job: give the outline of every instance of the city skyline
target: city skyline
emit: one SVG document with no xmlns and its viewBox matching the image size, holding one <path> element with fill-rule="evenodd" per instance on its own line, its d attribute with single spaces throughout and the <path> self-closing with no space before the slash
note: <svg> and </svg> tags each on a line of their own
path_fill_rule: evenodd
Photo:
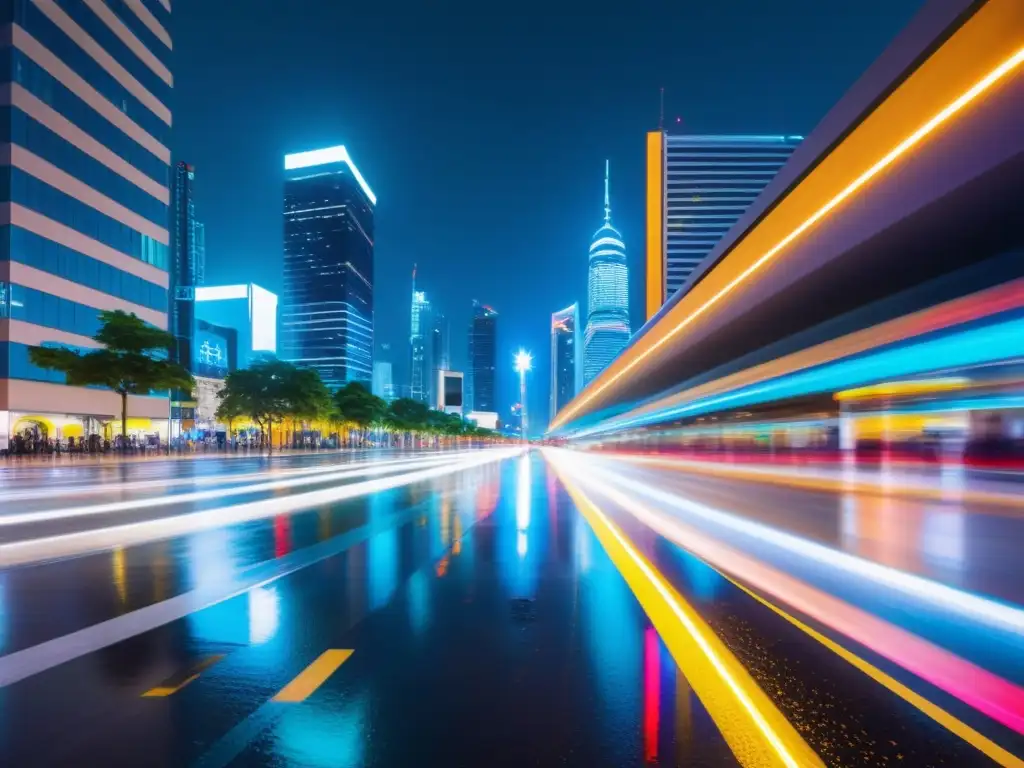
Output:
<svg viewBox="0 0 1024 768">
<path fill-rule="evenodd" d="M 344 144 L 357 151 L 356 161 L 380 197 L 375 256 L 380 274 L 394 277 L 376 282 L 375 334 L 394 349 L 395 383 L 407 382 L 409 362 L 403 353 L 408 337 L 408 277 L 415 261 L 430 299 L 445 310 L 453 331 L 451 367 L 468 370 L 463 331 L 471 320 L 471 300 L 477 297 L 502 313 L 499 359 L 508 360 L 520 345 L 537 351 L 548 348 L 550 310 L 586 300 L 586 250 L 593 227 L 593 168 L 608 156 L 615 170 L 616 224 L 630 248 L 632 327 L 643 321 L 644 195 L 644 136 L 658 125 L 658 88 L 665 87 L 665 125 L 690 132 L 806 134 L 903 25 L 919 4 L 871 0 L 837 9 L 806 1 L 770 8 L 754 4 L 737 16 L 712 3 L 603 12 L 533 31 L 528 56 L 514 27 L 495 31 L 494 48 L 485 55 L 466 32 L 470 19 L 418 11 L 392 19 L 371 8 L 311 4 L 302 15 L 264 5 L 243 18 L 197 0 L 175 0 L 174 23 L 187 32 L 175 39 L 176 91 L 189 94 L 175 114 L 176 155 L 194 162 L 201 180 L 195 195 L 206 227 L 209 283 L 252 281 L 281 294 L 279 157 L 300 148 Z M 339 27 L 375 30 L 340 47 L 308 43 Z M 517 398 L 515 374 L 508 365 L 496 382 L 504 404 Z M 620 41 L 621 52 L 611 58 L 590 43 L 608 33 Z M 531 389 L 532 413 L 547 413 L 547 386 Z M 723 47 L 702 31 L 728 24 L 731 45 Z M 536 378 L 548 380 L 549 359 L 538 354 Z M 635 65 L 625 70 L 616 61 L 625 56 Z M 367 60 L 388 63 L 367 69 Z M 562 72 L 556 81 L 542 73 Z"/>
</svg>

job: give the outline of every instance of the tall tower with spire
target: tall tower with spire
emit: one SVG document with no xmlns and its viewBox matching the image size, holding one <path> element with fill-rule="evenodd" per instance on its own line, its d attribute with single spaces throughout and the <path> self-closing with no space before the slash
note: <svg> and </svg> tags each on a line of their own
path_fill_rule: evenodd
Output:
<svg viewBox="0 0 1024 768">
<path fill-rule="evenodd" d="M 625 248 L 621 235 L 612 225 L 609 180 L 609 164 L 606 159 L 604 195 L 604 223 L 594 234 L 589 253 L 587 321 L 584 337 L 584 379 L 588 383 L 599 375 L 626 346 L 631 336 L 628 297 L 628 271 Z"/>
</svg>

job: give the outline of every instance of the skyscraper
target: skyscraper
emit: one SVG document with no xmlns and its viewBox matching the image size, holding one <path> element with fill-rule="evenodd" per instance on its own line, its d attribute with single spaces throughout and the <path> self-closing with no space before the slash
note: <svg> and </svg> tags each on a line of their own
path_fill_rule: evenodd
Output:
<svg viewBox="0 0 1024 768">
<path fill-rule="evenodd" d="M 607 367 L 628 343 L 631 334 L 628 298 L 628 272 L 625 249 L 620 233 L 611 224 L 609 180 L 609 167 L 606 160 L 604 224 L 594 234 L 589 253 L 587 323 L 584 340 L 584 379 L 588 383 Z"/>
<path fill-rule="evenodd" d="M 429 402 L 434 403 L 439 401 L 438 383 L 442 380 L 439 375 L 440 371 L 450 370 L 449 327 L 448 320 L 435 306 L 430 314 L 430 329 L 427 347 L 430 364 L 430 372 L 431 394 Z"/>
<path fill-rule="evenodd" d="M 383 343 L 379 354 L 375 356 L 371 389 L 372 393 L 389 403 L 393 401 L 396 395 L 393 380 L 393 369 L 390 357 L 391 344 Z"/>
<path fill-rule="evenodd" d="M 27 431 L 51 439 L 110 434 L 120 413 L 119 396 L 105 389 L 66 386 L 63 374 L 35 367 L 29 360 L 28 348 L 42 344 L 92 348 L 101 310 L 127 309 L 158 328 L 168 329 L 170 162 L 171 45 L 169 4 L 149 0 L 134 2 L 0 2 L 0 19 L 5 31 L 3 90 L 4 96 L 3 215 L 0 255 L 0 450 L 8 448 L 11 435 Z M 130 396 L 131 432 L 166 434 L 168 397 Z"/>
<path fill-rule="evenodd" d="M 674 135 L 655 130 L 647 135 L 647 272 L 646 315 L 648 319 L 684 285 L 721 238 L 737 221 L 785 163 L 802 140 L 800 136 L 717 135 Z"/>
<path fill-rule="evenodd" d="M 352 380 L 370 383 L 372 376 L 373 340 L 374 224 L 375 196 L 343 145 L 285 156 L 284 199 L 284 287 L 281 312 L 282 358 L 303 367 L 316 369 L 329 388 L 337 388 Z"/>
<path fill-rule="evenodd" d="M 173 190 L 173 236 L 171 254 L 170 285 L 171 292 L 170 313 L 170 327 L 175 339 L 173 353 L 175 361 L 191 370 L 194 365 L 192 343 L 195 327 L 195 288 L 197 284 L 198 267 L 196 243 L 196 223 L 193 186 L 195 178 L 194 167 L 180 160 L 175 167 Z"/>
<path fill-rule="evenodd" d="M 497 412 L 495 393 L 496 359 L 496 320 L 498 313 L 493 309 L 474 300 L 473 305 L 473 315 L 469 335 L 469 352 L 471 391 L 470 410 L 478 412 Z"/>
<path fill-rule="evenodd" d="M 430 362 L 428 358 L 426 347 L 427 339 L 426 337 L 430 311 L 430 306 L 424 291 L 417 291 L 415 286 L 416 270 L 414 266 L 413 274 L 410 337 L 410 388 L 411 398 L 424 403 L 428 402 L 430 391 Z"/>
<path fill-rule="evenodd" d="M 578 304 L 574 304 L 551 315 L 551 371 L 550 418 L 553 419 L 559 410 L 567 404 L 582 388 L 583 365 L 581 360 L 582 348 L 580 340 Z"/>
<path fill-rule="evenodd" d="M 205 235 L 205 224 L 199 221 L 195 221 L 194 227 L 195 235 L 195 282 L 196 286 L 201 286 L 205 285 L 206 254 Z"/>
</svg>

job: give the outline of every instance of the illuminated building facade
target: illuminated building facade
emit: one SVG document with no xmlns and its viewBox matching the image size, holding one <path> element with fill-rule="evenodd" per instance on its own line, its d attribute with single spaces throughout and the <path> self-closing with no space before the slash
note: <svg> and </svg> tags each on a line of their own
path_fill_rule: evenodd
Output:
<svg viewBox="0 0 1024 768">
<path fill-rule="evenodd" d="M 410 386 L 411 398 L 420 402 L 428 402 L 431 384 L 429 376 L 430 364 L 426 349 L 426 331 L 430 313 L 430 306 L 424 291 L 415 290 L 415 270 L 414 268 L 411 313 L 410 340 Z"/>
<path fill-rule="evenodd" d="M 254 284 L 239 284 L 218 286 L 200 286 L 195 289 L 196 318 L 197 322 L 194 337 L 193 369 L 197 374 L 217 378 L 238 367 L 245 368 L 262 357 L 277 355 L 278 296 Z M 224 340 L 217 335 L 220 328 L 227 328 L 234 332 L 237 352 L 233 358 L 219 354 L 218 350 L 231 348 L 230 339 Z M 214 370 L 218 362 L 226 369 L 219 374 Z M 230 359 L 236 360 L 235 365 L 226 365 Z"/>
<path fill-rule="evenodd" d="M 438 401 L 441 393 L 438 389 L 438 385 L 443 379 L 439 376 L 440 372 L 450 370 L 450 328 L 447 318 L 435 306 L 430 316 L 430 328 L 427 349 L 430 362 L 430 380 L 433 386 L 431 391 L 430 402 Z"/>
<path fill-rule="evenodd" d="M 377 199 L 343 145 L 285 156 L 284 197 L 284 286 L 281 315 L 281 357 L 285 360 L 317 371 L 329 388 L 335 389 L 352 380 L 371 383 L 373 350 L 374 211 Z"/>
<path fill-rule="evenodd" d="M 42 344 L 92 349 L 101 310 L 127 310 L 159 328 L 168 329 L 171 180 L 169 142 L 171 125 L 170 6 L 158 0 L 138 0 L 130 3 L 38 2 L 0 2 L 0 21 L 5 29 L 2 188 L 3 227 L 0 231 L 0 451 L 18 447 L 29 432 L 33 441 L 108 436 L 120 427 L 120 397 L 104 389 L 66 386 L 63 374 L 33 366 L 28 349 Z M 168 397 L 132 396 L 129 401 L 129 433 L 141 436 L 167 433 Z"/>
<path fill-rule="evenodd" d="M 608 165 L 606 161 L 604 224 L 594 235 L 589 253 L 587 322 L 584 339 L 584 377 L 586 382 L 590 381 L 609 365 L 628 343 L 630 336 L 630 324 L 628 298 L 628 271 L 625 248 L 621 235 L 611 224 Z"/>
<path fill-rule="evenodd" d="M 647 134 L 647 274 L 646 315 L 648 320 L 686 283 L 726 232 L 732 227 L 779 171 L 802 140 L 801 136 L 717 135 L 675 135 L 657 131 Z"/>
<path fill-rule="evenodd" d="M 490 307 L 474 301 L 472 318 L 469 336 L 470 392 L 469 406 L 471 411 L 486 413 L 497 413 L 495 394 L 496 360 L 496 322 L 498 313 Z"/>
<path fill-rule="evenodd" d="M 190 369 L 194 359 L 193 342 L 195 323 L 194 290 L 198 282 L 198 261 L 194 193 L 195 171 L 192 165 L 180 161 L 175 165 L 173 183 L 172 237 L 171 248 L 170 283 L 171 299 L 169 308 L 170 314 L 170 329 L 174 337 L 173 358 L 180 364 Z"/>
<path fill-rule="evenodd" d="M 579 305 L 575 303 L 551 316 L 551 368 L 550 419 L 554 419 L 558 411 L 568 403 L 582 388 L 582 368 L 581 359 L 582 349 L 579 325 Z"/>
</svg>

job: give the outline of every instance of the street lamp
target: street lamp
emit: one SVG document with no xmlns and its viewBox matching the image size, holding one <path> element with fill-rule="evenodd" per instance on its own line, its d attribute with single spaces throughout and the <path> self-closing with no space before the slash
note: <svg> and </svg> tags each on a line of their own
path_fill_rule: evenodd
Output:
<svg viewBox="0 0 1024 768">
<path fill-rule="evenodd" d="M 526 373 L 532 369 L 532 355 L 521 348 L 515 356 L 515 370 L 519 373 L 520 381 L 521 427 L 522 439 L 526 441 L 527 429 L 526 383 Z"/>
</svg>

